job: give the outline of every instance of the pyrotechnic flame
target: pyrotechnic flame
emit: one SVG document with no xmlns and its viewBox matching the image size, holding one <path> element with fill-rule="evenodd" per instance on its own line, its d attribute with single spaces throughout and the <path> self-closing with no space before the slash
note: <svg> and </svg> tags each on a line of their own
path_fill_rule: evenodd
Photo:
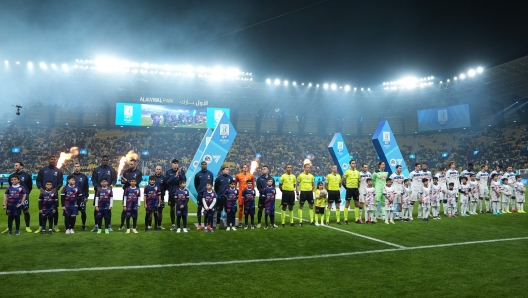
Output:
<svg viewBox="0 0 528 298">
<path fill-rule="evenodd" d="M 138 154 L 131 150 L 125 156 L 121 157 L 119 164 L 118 171 L 118 175 L 121 175 L 126 162 L 132 160 L 138 160 Z"/>
<path fill-rule="evenodd" d="M 251 162 L 250 171 L 251 174 L 253 174 L 258 167 L 259 166 L 259 162 L 256 160 L 255 160 Z"/>
<path fill-rule="evenodd" d="M 79 148 L 77 147 L 73 147 L 69 149 L 70 153 L 62 152 L 60 154 L 59 159 L 57 163 L 57 168 L 61 168 L 65 161 L 70 160 L 73 156 L 77 156 L 79 152 Z"/>
</svg>

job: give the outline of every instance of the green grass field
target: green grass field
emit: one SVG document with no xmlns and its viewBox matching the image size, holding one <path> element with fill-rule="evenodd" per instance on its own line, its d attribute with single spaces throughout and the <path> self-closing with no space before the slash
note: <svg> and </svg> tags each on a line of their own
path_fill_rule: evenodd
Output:
<svg viewBox="0 0 528 298">
<path fill-rule="evenodd" d="M 142 115 L 141 120 L 141 126 L 152 126 L 152 120 L 150 116 L 146 116 Z M 179 128 L 207 128 L 207 124 L 205 123 L 201 123 L 203 124 L 182 125 L 176 126 Z M 164 124 L 164 120 L 162 118 L 160 124 L 162 128 Z"/>
<path fill-rule="evenodd" d="M 528 272 L 528 214 L 509 214 L 497 216 L 486 214 L 427 222 L 417 221 L 387 225 L 383 224 L 318 227 L 309 226 L 271 230 L 239 230 L 231 233 L 221 229 L 212 234 L 193 229 L 187 234 L 168 231 L 170 220 L 167 208 L 164 213 L 164 225 L 168 230 L 143 232 L 143 210 L 139 217 L 139 234 L 127 234 L 117 230 L 120 212 L 114 207 L 113 226 L 116 231 L 108 235 L 80 231 L 80 218 L 77 222 L 76 235 L 66 235 L 62 232 L 51 235 L 41 235 L 22 231 L 20 236 L 0 235 L 0 297 L 45 297 L 58 296 L 85 297 L 165 297 L 170 296 L 195 297 L 347 297 L 359 295 L 366 297 L 496 297 L 526 297 Z M 31 227 L 35 230 L 37 226 L 37 192 L 31 194 Z M 93 206 L 88 202 L 88 227 L 93 227 Z M 7 216 L 0 216 L 0 228 L 7 226 Z M 64 230 L 62 216 L 59 221 L 60 229 Z M 197 217 L 189 216 L 189 222 L 194 223 Z M 308 209 L 304 208 L 304 217 L 308 219 Z M 280 215 L 276 214 L 276 223 L 280 225 Z"/>
</svg>

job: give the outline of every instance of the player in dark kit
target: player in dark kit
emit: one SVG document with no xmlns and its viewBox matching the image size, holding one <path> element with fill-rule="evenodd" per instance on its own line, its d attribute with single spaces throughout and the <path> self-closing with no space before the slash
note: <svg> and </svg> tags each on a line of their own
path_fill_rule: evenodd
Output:
<svg viewBox="0 0 528 298">
<path fill-rule="evenodd" d="M 129 167 L 128 169 L 124 171 L 121 180 L 122 185 L 123 183 L 123 190 L 131 186 L 129 180 L 135 177 L 136 181 L 141 181 L 142 177 L 142 173 L 141 172 L 137 167 L 137 162 L 135 159 L 131 159 L 128 163 Z M 126 219 L 126 212 L 122 210 L 121 217 L 121 222 L 119 230 L 123 230 L 124 228 L 124 223 Z M 109 229 L 112 233 L 112 229 L 110 225 Z M 110 215 L 111 217 L 111 212 Z"/>
<path fill-rule="evenodd" d="M 178 159 L 172 159 L 171 164 L 171 169 L 167 170 L 165 174 L 165 182 L 168 193 L 168 204 L 170 208 L 170 216 L 172 225 L 171 230 L 175 230 L 175 225 L 176 195 L 175 195 L 178 190 L 181 181 L 186 181 L 186 175 L 185 170 L 179 167 L 179 163 Z"/>
<path fill-rule="evenodd" d="M 32 180 L 31 175 L 23 171 L 25 165 L 19 161 L 14 163 L 15 172 L 10 175 L 8 179 L 9 184 L 11 187 L 11 181 L 10 177 L 13 175 L 17 175 L 20 181 L 19 182 L 21 186 L 25 188 L 26 192 L 26 198 L 23 204 L 22 209 L 24 215 L 24 219 L 26 226 L 26 232 L 32 232 L 30 225 L 29 201 L 32 186 Z M 5 232 L 9 231 L 6 228 Z"/>
<path fill-rule="evenodd" d="M 230 188 L 225 191 L 226 202 L 227 224 L 227 231 L 231 230 L 236 231 L 236 224 L 235 219 L 237 211 L 238 200 L 239 194 L 238 196 L 238 191 L 236 188 L 236 181 L 234 180 L 229 181 Z"/>
<path fill-rule="evenodd" d="M 45 191 L 45 184 L 47 181 L 51 181 L 53 185 L 51 192 L 58 193 L 60 189 L 63 185 L 63 174 L 61 170 L 56 167 L 57 163 L 57 158 L 53 155 L 51 155 L 48 160 L 48 166 L 41 169 L 38 173 L 36 180 L 37 187 L 42 195 Z M 61 232 L 58 228 L 58 211 L 54 215 L 54 222 L 55 232 Z"/>
<path fill-rule="evenodd" d="M 161 126 L 160 125 L 161 119 L 160 120 L 160 116 L 155 110 L 152 115 L 151 113 L 152 125 L 152 126 L 157 127 Z"/>
<path fill-rule="evenodd" d="M 251 229 L 255 228 L 254 222 L 255 208 L 255 202 L 256 192 L 254 188 L 253 190 L 253 183 L 250 179 L 247 182 L 247 188 L 243 191 L 242 196 L 244 200 L 244 207 L 245 225 L 244 229 L 248 229 L 248 216 L 250 217 L 251 221 Z"/>
<path fill-rule="evenodd" d="M 103 229 L 102 223 L 103 217 L 105 222 L 105 234 L 110 234 L 110 226 L 111 214 L 110 212 L 113 206 L 113 192 L 108 186 L 108 182 L 106 178 L 101 178 L 101 189 L 96 193 L 95 200 L 96 215 L 97 223 L 96 227 L 101 227 L 96 231 L 100 235 Z"/>
<path fill-rule="evenodd" d="M 165 206 L 165 202 L 164 199 L 166 191 L 166 186 L 165 177 L 162 173 L 162 167 L 160 166 L 156 166 L 155 171 L 156 184 L 160 187 L 161 193 L 161 204 L 159 208 L 158 209 L 158 222 L 154 224 L 161 230 L 164 230 L 165 228 L 161 226 L 162 222 L 162 218 L 163 210 Z M 149 225 L 150 227 L 150 223 L 149 221 Z"/>
<path fill-rule="evenodd" d="M 205 225 L 204 232 L 214 232 L 213 225 L 213 220 L 215 209 L 215 205 L 217 200 L 217 196 L 213 189 L 212 188 L 212 183 L 207 181 L 206 186 L 206 191 L 202 194 L 203 200 L 202 198 L 203 206 L 203 211 L 205 219 Z"/>
<path fill-rule="evenodd" d="M 156 178 L 153 176 L 149 176 L 149 183 L 144 189 L 144 206 L 146 211 L 145 222 L 145 231 L 148 231 L 148 223 L 154 216 L 154 222 L 158 222 L 158 209 L 161 204 L 161 191 L 159 186 L 155 184 Z M 159 231 L 158 227 L 155 227 L 155 231 Z"/>
<path fill-rule="evenodd" d="M 185 180 L 181 180 L 179 183 L 179 187 L 174 196 L 177 198 L 176 204 L 177 224 L 177 228 L 176 232 L 179 233 L 181 232 L 180 225 L 180 221 L 183 220 L 183 232 L 188 233 L 187 226 L 188 205 L 189 199 L 189 192 L 186 188 L 185 190 L 186 184 Z"/>
<path fill-rule="evenodd" d="M 206 190 L 207 183 L 213 184 L 213 173 L 207 170 L 207 162 L 203 161 L 201 163 L 201 171 L 197 172 L 194 178 L 194 185 L 197 191 L 197 203 L 198 207 L 197 212 L 198 225 L 197 229 L 202 230 L 201 219 L 203 204 L 203 195 Z"/>
<path fill-rule="evenodd" d="M 108 155 L 102 155 L 101 165 L 93 170 L 91 179 L 93 184 L 95 193 L 101 190 L 101 183 L 102 179 L 106 179 L 108 189 L 112 190 L 113 186 L 117 183 L 117 173 L 114 168 L 108 165 L 109 159 Z M 94 207 L 94 221 L 97 223 L 98 222 L 96 216 L 97 212 L 95 209 L 95 194 L 94 195 L 94 199 L 93 203 Z M 97 232 L 98 228 L 96 223 L 94 228 L 90 232 Z M 107 212 L 111 212 L 110 210 Z"/>
<path fill-rule="evenodd" d="M 81 198 L 83 194 L 82 194 L 75 184 L 76 180 L 74 175 L 68 175 L 67 180 L 68 184 L 62 189 L 61 196 L 61 204 L 63 212 L 63 215 L 65 218 L 66 234 L 74 234 L 74 228 L 78 212 L 78 208 L 77 201 L 80 196 Z"/>
<path fill-rule="evenodd" d="M 269 217 L 269 222 L 272 228 L 272 229 L 276 229 L 277 226 L 274 224 L 275 208 L 276 189 L 274 180 L 271 176 L 267 180 L 267 186 L 263 190 L 265 200 L 264 204 L 265 214 L 265 229 L 268 229 L 268 219 Z"/>
<path fill-rule="evenodd" d="M 130 182 L 130 187 L 126 188 L 124 191 L 123 205 L 123 209 L 126 213 L 126 225 L 127 227 L 126 234 L 130 234 L 130 218 L 133 218 L 133 227 L 132 232 L 137 234 L 137 221 L 139 205 L 139 201 L 141 193 L 140 189 L 136 186 L 138 181 L 134 178 L 131 178 L 129 182 Z"/>
<path fill-rule="evenodd" d="M 45 193 L 40 195 L 39 199 L 40 221 L 39 234 L 46 234 L 46 222 L 50 223 L 48 226 L 49 230 L 48 233 L 53 235 L 53 219 L 54 215 L 57 211 L 58 207 L 57 193 L 51 193 L 52 186 L 52 182 L 48 181 L 45 185 Z"/>
<path fill-rule="evenodd" d="M 221 227 L 220 226 L 221 214 L 225 207 L 226 203 L 226 191 L 229 187 L 229 184 L 232 178 L 229 174 L 229 168 L 226 166 L 222 166 L 221 171 L 221 175 L 215 179 L 214 188 L 215 191 L 218 195 L 216 206 L 217 218 L 217 228 Z"/>
<path fill-rule="evenodd" d="M 86 229 L 86 203 L 88 199 L 89 192 L 89 188 L 88 179 L 86 175 L 80 172 L 81 168 L 79 163 L 75 163 L 73 177 L 74 175 L 76 180 L 75 185 L 80 190 L 80 195 L 77 200 L 78 211 L 82 212 L 81 213 L 82 225 L 82 230 L 85 231 Z"/>
<path fill-rule="evenodd" d="M 5 209 L 8 217 L 8 236 L 12 236 L 12 224 L 14 220 L 16 228 L 15 233 L 16 235 L 20 235 L 19 228 L 20 230 L 20 217 L 21 211 L 24 201 L 26 198 L 26 191 L 24 187 L 19 184 L 19 177 L 13 174 L 10 181 L 12 186 L 9 186 L 6 190 L 4 196 L 3 205 L 3 209 Z"/>
<path fill-rule="evenodd" d="M 268 174 L 269 169 L 267 165 L 263 165 L 262 168 L 262 175 L 258 177 L 256 182 L 258 191 L 259 191 L 258 210 L 258 214 L 257 219 L 258 221 L 257 228 L 260 228 L 261 226 L 262 213 L 265 208 L 266 195 L 264 191 L 265 188 L 268 187 L 268 180 L 271 176 Z M 275 188 L 275 182 L 273 178 L 272 181 L 272 187 Z"/>
</svg>

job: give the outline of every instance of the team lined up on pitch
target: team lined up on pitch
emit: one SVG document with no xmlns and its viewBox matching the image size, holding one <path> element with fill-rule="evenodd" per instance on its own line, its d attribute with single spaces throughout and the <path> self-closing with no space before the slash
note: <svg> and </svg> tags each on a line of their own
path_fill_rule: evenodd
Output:
<svg viewBox="0 0 528 298">
<path fill-rule="evenodd" d="M 396 218 L 405 222 L 413 220 L 414 205 L 418 205 L 417 217 L 424 221 L 441 219 L 440 212 L 443 206 L 444 215 L 451 217 L 477 215 L 477 208 L 496 215 L 514 212 L 524 213 L 525 188 L 520 175 L 515 175 L 511 166 L 503 174 L 501 164 L 489 175 L 487 165 L 482 165 L 479 173 L 473 173 L 473 164 L 468 164 L 468 169 L 459 174 L 453 161 L 449 165 L 449 170 L 443 168 L 433 177 L 426 164 L 415 163 L 415 169 L 406 178 L 402 173 L 402 166 L 396 166 L 396 172 L 388 177 L 384 162 L 380 161 L 376 172 L 371 175 L 365 162 L 360 171 L 356 170 L 356 161 L 350 160 L 350 167 L 342 177 L 337 171 L 337 165 L 333 165 L 329 174 L 315 186 L 314 176 L 310 172 L 310 164 L 305 164 L 303 172 L 296 177 L 292 172 L 292 166 L 288 163 L 278 185 L 282 195 L 281 225 L 284 229 L 287 212 L 290 218 L 290 226 L 295 226 L 293 209 L 295 201 L 299 201 L 298 216 L 299 226 L 303 226 L 303 208 L 307 201 L 309 208 L 309 223 L 314 226 L 330 224 L 330 214 L 335 203 L 336 223 L 341 225 L 341 186 L 345 188 L 344 224 L 348 224 L 349 202 L 354 201 L 355 223 L 363 223 L 372 224 L 383 218 L 386 224 L 394 224 Z M 265 216 L 265 229 L 275 229 L 275 210 L 276 188 L 274 179 L 269 175 L 267 166 L 262 166 L 262 175 L 255 181 L 246 164 L 242 168 L 242 172 L 233 177 L 229 175 L 229 168 L 224 166 L 216 180 L 203 161 L 199 172 L 194 176 L 194 185 L 197 191 L 197 231 L 214 232 L 214 215 L 217 214 L 217 226 L 219 226 L 222 212 L 226 214 L 226 231 L 237 231 L 236 218 L 238 212 L 239 228 L 260 228 L 263 212 Z M 156 167 L 156 175 L 150 176 L 148 184 L 143 191 L 143 206 L 145 210 L 145 231 L 149 230 L 154 219 L 154 231 L 165 229 L 161 226 L 165 192 L 169 194 L 168 202 L 171 209 L 172 230 L 178 232 L 188 232 L 187 219 L 190 193 L 187 188 L 184 170 L 178 167 L 178 159 L 172 159 L 172 168 L 162 175 L 160 166 Z M 36 233 L 49 233 L 58 232 L 59 192 L 62 185 L 62 171 L 56 167 L 56 158 L 51 155 L 48 166 L 39 171 L 36 184 L 40 191 L 39 202 L 39 227 Z M 31 233 L 28 196 L 32 188 L 31 178 L 23 169 L 23 163 L 18 161 L 15 166 L 16 172 L 9 177 L 10 186 L 5 191 L 3 206 L 8 217 L 8 228 L 3 232 L 12 235 L 13 221 L 15 224 L 15 236 L 20 234 L 20 217 L 23 212 L 27 231 Z M 103 155 L 103 164 L 93 172 L 92 179 L 96 192 L 94 199 L 94 219 L 96 223 L 92 233 L 112 233 L 111 221 L 114 202 L 112 189 L 117 179 L 116 173 L 108 164 L 108 157 Z M 72 175 L 67 176 L 67 183 L 60 192 L 60 203 L 65 222 L 66 234 L 73 234 L 77 216 L 81 212 L 82 230 L 86 230 L 86 204 L 88 197 L 88 178 L 80 172 L 80 165 L 76 164 Z M 138 211 L 141 206 L 141 191 L 138 185 L 142 176 L 136 165 L 136 160 L 129 160 L 129 167 L 123 174 L 121 180 L 124 189 L 120 229 L 130 233 L 138 233 L 137 226 Z M 257 207 L 258 222 L 255 226 L 255 213 Z M 205 220 L 202 225 L 201 218 L 203 214 Z M 244 226 L 241 222 L 244 214 Z"/>
</svg>

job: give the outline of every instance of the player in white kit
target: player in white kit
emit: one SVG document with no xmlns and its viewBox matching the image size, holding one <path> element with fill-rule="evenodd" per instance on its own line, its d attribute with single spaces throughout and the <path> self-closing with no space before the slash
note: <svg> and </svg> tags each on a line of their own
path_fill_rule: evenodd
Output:
<svg viewBox="0 0 528 298">
<path fill-rule="evenodd" d="M 506 173 L 504 174 L 503 178 L 508 178 L 508 184 L 510 188 L 511 195 L 510 199 L 511 207 L 511 212 L 517 212 L 516 207 L 516 202 L 515 197 L 516 199 L 515 184 L 516 180 L 515 178 L 515 174 L 512 166 L 508 166 L 507 169 Z"/>
<path fill-rule="evenodd" d="M 394 218 L 397 219 L 401 218 L 401 214 L 400 213 L 402 210 L 401 202 L 401 198 L 403 190 L 403 183 L 406 177 L 402 175 L 402 166 L 397 164 L 396 168 L 396 172 L 391 174 L 389 177 L 392 181 L 392 186 L 395 192 L 394 209 Z"/>
<path fill-rule="evenodd" d="M 441 187 L 438 182 L 438 177 L 433 177 L 433 183 L 431 186 L 431 207 L 432 215 L 434 220 L 440 219 L 439 213 L 440 209 L 440 200 L 442 191 Z"/>
<path fill-rule="evenodd" d="M 469 214 L 473 215 L 477 215 L 476 211 L 477 205 L 477 201 L 479 201 L 479 191 L 478 187 L 479 187 L 477 179 L 476 181 L 476 176 L 473 172 L 470 175 L 470 181 L 468 182 L 470 186 L 470 207 Z"/>
<path fill-rule="evenodd" d="M 525 191 L 525 187 L 522 181 L 522 177 L 519 175 L 517 175 L 516 178 L 515 188 L 516 192 L 517 210 L 518 213 L 523 213 L 521 214 L 527 213 L 524 211 Z"/>
<path fill-rule="evenodd" d="M 385 219 L 385 223 L 387 224 L 391 223 L 394 224 L 394 220 L 393 216 L 394 214 L 394 210 L 395 192 L 392 186 L 392 179 L 388 178 L 386 180 L 386 184 L 383 190 L 383 194 L 385 201 L 385 212 L 386 210 Z"/>
<path fill-rule="evenodd" d="M 440 196 L 439 211 L 441 206 L 443 206 L 443 209 L 444 215 L 448 215 L 447 208 L 447 200 L 446 196 L 447 190 L 447 182 L 446 169 L 445 167 L 441 167 L 439 172 L 437 173 L 436 173 L 435 177 L 438 178 L 438 184 L 440 185 L 441 191 Z"/>
<path fill-rule="evenodd" d="M 420 193 L 420 203 L 422 207 L 422 211 L 423 213 L 421 217 L 423 221 L 429 221 L 429 218 L 428 220 L 431 204 L 431 189 L 429 186 L 429 182 L 427 178 L 423 178 L 422 181 L 422 189 Z"/>
<path fill-rule="evenodd" d="M 501 187 L 498 174 L 494 173 L 491 176 L 490 186 L 491 192 L 491 202 L 493 213 L 494 215 L 498 215 L 502 214 L 500 210 L 501 188 Z"/>
<path fill-rule="evenodd" d="M 460 176 L 458 172 L 455 168 L 456 165 L 455 162 L 451 161 L 450 163 L 449 161 L 449 168 L 446 172 L 446 175 L 447 183 L 454 183 L 454 189 L 458 190 L 459 188 L 459 178 Z M 457 204 L 455 204 L 454 208 L 454 214 L 458 213 L 457 212 Z"/>
<path fill-rule="evenodd" d="M 491 213 L 490 202 L 490 194 L 488 188 L 489 181 L 490 175 L 487 171 L 489 166 L 485 165 L 481 165 L 481 169 L 476 175 L 476 179 L 478 182 L 479 194 L 478 207 L 480 211 L 478 212 L 483 213 L 483 203 L 485 204 L 487 213 Z"/>
<path fill-rule="evenodd" d="M 422 175 L 420 169 L 420 163 L 415 163 L 415 170 L 411 171 L 408 178 L 411 182 L 411 195 L 410 197 L 411 203 L 414 207 L 415 202 L 419 201 L 420 199 L 420 193 L 422 189 L 423 185 L 422 184 Z M 421 204 L 419 204 L 418 209 L 418 218 L 421 218 L 422 214 L 422 209 Z M 410 220 L 413 220 L 412 213 L 413 210 L 411 208 Z"/>
</svg>

